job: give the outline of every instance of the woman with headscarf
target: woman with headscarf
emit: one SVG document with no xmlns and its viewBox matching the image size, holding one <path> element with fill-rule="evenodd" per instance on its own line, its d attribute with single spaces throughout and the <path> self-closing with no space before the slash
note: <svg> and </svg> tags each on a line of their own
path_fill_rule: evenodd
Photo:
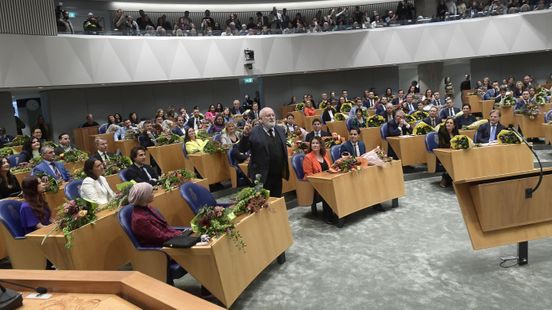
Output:
<svg viewBox="0 0 552 310">
<path fill-rule="evenodd" d="M 131 189 L 129 195 L 129 202 L 134 206 L 131 221 L 131 227 L 134 234 L 141 245 L 145 246 L 160 247 L 166 241 L 183 233 L 169 226 L 164 217 L 160 214 L 158 210 L 150 206 L 154 198 L 152 185 L 144 182 L 135 184 Z"/>
</svg>

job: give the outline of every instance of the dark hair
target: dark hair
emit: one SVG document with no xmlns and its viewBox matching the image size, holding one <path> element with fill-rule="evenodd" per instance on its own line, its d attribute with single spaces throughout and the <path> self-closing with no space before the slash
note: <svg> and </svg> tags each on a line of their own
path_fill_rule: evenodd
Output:
<svg viewBox="0 0 552 310">
<path fill-rule="evenodd" d="M 85 161 L 83 169 L 84 173 L 89 177 L 95 180 L 99 178 L 95 176 L 93 172 L 93 169 L 95 165 L 96 161 L 102 162 L 101 161 L 95 158 L 90 158 Z"/>
<path fill-rule="evenodd" d="M 462 106 L 462 108 L 466 106 L 468 106 L 470 109 L 471 111 L 471 105 L 468 103 L 464 103 Z"/>
<path fill-rule="evenodd" d="M 446 118 L 443 124 L 443 125 L 440 126 L 439 130 L 440 132 L 441 130 L 442 134 L 448 134 L 448 132 L 446 128 L 446 123 L 449 119 L 452 120 L 453 124 L 454 124 L 454 128 L 452 132 L 453 135 L 459 135 L 459 132 L 455 122 L 454 117 L 450 117 L 450 116 Z"/>
<path fill-rule="evenodd" d="M 289 113 L 286 115 L 286 119 L 290 116 L 294 117 L 294 114 L 293 113 Z"/>
<path fill-rule="evenodd" d="M 62 140 L 60 139 L 65 135 L 70 135 L 67 133 L 63 132 L 59 134 L 58 139 L 58 140 Z"/>
<path fill-rule="evenodd" d="M 8 169 L 5 180 L 0 176 L 0 185 L 1 185 L 6 181 L 7 184 L 5 185 L 6 187 L 9 185 L 10 185 L 10 181 L 14 179 L 14 178 L 12 175 L 10 170 Z M 0 157 L 0 167 L 4 164 L 2 163 L 5 159 L 9 164 L 7 157 Z M 13 184 L 11 184 L 11 185 L 15 185 Z"/>
<path fill-rule="evenodd" d="M 318 122 L 322 124 L 322 120 L 321 122 L 320 118 L 314 118 L 312 121 L 311 125 L 312 123 L 312 125 L 316 122 Z"/>
<path fill-rule="evenodd" d="M 325 145 L 323 141 L 320 137 L 313 137 L 310 143 L 312 143 L 309 146 L 309 154 L 312 150 L 312 148 L 311 146 L 313 141 L 315 140 L 319 142 L 320 146 L 320 154 L 325 157 L 326 153 Z"/>
<path fill-rule="evenodd" d="M 132 147 L 130 154 L 131 159 L 134 161 L 136 158 L 138 154 L 138 150 L 139 152 L 140 150 L 146 152 L 146 149 L 142 146 L 137 146 L 133 148 Z"/>
<path fill-rule="evenodd" d="M 360 129 L 358 127 L 354 126 L 349 129 L 349 133 L 351 133 L 352 130 L 354 130 L 358 133 L 356 134 L 360 134 Z"/>
<path fill-rule="evenodd" d="M 39 183 L 39 179 L 37 176 L 29 175 L 24 178 L 21 184 L 24 199 L 31 207 L 33 214 L 39 218 L 41 222 L 47 220 L 47 218 L 45 218 L 47 215 L 45 210 L 49 207 L 47 202 L 44 197 L 44 194 L 38 192 L 37 187 Z"/>
<path fill-rule="evenodd" d="M 42 149 L 42 143 L 39 139 L 35 137 L 31 137 L 27 142 L 25 142 L 22 148 L 22 150 L 26 152 L 29 156 L 29 160 L 32 159 L 32 144 L 35 139 L 40 143 L 40 145 L 39 152 L 41 147 Z"/>
<path fill-rule="evenodd" d="M 191 127 L 187 129 L 186 128 L 184 142 L 185 143 L 189 141 L 191 141 L 190 138 L 189 134 L 188 133 L 190 129 L 195 130 Z"/>
</svg>

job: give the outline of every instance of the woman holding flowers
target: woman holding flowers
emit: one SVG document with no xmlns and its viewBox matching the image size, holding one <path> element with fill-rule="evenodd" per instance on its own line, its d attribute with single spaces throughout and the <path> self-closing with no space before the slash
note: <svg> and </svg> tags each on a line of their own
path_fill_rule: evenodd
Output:
<svg viewBox="0 0 552 310">
<path fill-rule="evenodd" d="M 208 141 L 204 140 L 206 141 L 196 138 L 195 129 L 191 127 L 186 130 L 185 141 L 184 139 L 185 143 L 186 150 L 188 154 L 191 154 L 199 152 L 203 152 L 203 150 Z"/>
<path fill-rule="evenodd" d="M 308 176 L 327 170 L 331 167 L 329 157 L 324 146 L 324 142 L 318 137 L 314 137 L 311 141 L 309 151 L 305 156 L 303 162 L 304 179 L 306 180 Z M 313 200 L 313 204 L 311 207 L 315 212 L 316 208 L 316 203 L 322 201 L 323 209 L 324 221 L 329 224 L 332 224 L 336 222 L 336 217 L 332 210 L 329 206 L 319 194 L 315 191 Z"/>
<path fill-rule="evenodd" d="M 454 118 L 448 117 L 445 121 L 444 126 L 441 126 L 438 133 L 439 148 L 450 148 L 451 146 L 450 140 L 455 136 L 459 134 L 458 130 L 455 124 Z M 439 185 L 443 188 L 450 186 L 452 184 L 452 180 L 446 171 L 442 176 L 442 178 Z"/>
<path fill-rule="evenodd" d="M 110 187 L 105 177 L 103 176 L 104 172 L 104 165 L 101 161 L 94 158 L 90 158 L 85 161 L 83 170 L 87 176 L 83 181 L 80 190 L 79 190 L 81 198 L 98 204 L 99 205 L 106 205 L 111 199 L 115 197 L 115 194 Z"/>
<path fill-rule="evenodd" d="M 51 224 L 52 222 L 50 209 L 44 195 L 46 188 L 46 183 L 36 176 L 29 175 L 25 177 L 22 182 L 22 188 L 24 201 L 21 206 L 20 211 L 20 222 L 24 230 L 25 234 L 29 233 L 35 230 Z"/>
</svg>

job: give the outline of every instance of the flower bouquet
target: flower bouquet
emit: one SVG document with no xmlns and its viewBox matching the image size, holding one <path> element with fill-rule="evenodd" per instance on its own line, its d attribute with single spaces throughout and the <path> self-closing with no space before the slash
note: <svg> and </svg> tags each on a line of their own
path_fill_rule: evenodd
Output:
<svg viewBox="0 0 552 310">
<path fill-rule="evenodd" d="M 227 150 L 221 142 L 212 140 L 208 140 L 203 150 L 204 152 L 209 154 L 220 153 L 225 153 Z"/>
<path fill-rule="evenodd" d="M 167 145 L 181 142 L 183 141 L 181 137 L 179 135 L 172 133 L 163 132 L 156 138 L 154 140 L 155 145 L 158 146 Z"/>
<path fill-rule="evenodd" d="M 109 156 L 109 161 L 106 163 L 105 174 L 107 176 L 119 173 L 119 171 L 123 170 L 128 168 L 133 164 L 131 159 L 128 157 L 120 155 L 112 155 L 114 156 Z"/>
<path fill-rule="evenodd" d="M 124 182 L 116 185 L 116 187 L 118 192 L 115 197 L 111 199 L 105 207 L 105 209 L 112 210 L 118 209 L 122 207 L 123 206 L 130 204 L 129 203 L 128 197 L 131 189 L 136 182 L 132 180 L 133 181 Z"/>
<path fill-rule="evenodd" d="M 124 139 L 125 140 L 135 140 L 139 136 L 139 132 L 137 130 L 133 129 L 129 129 L 125 132 Z"/>
<path fill-rule="evenodd" d="M 540 113 L 540 110 L 538 106 L 534 104 L 530 104 L 526 106 L 526 108 L 523 112 L 529 119 L 533 120 L 537 118 Z"/>
<path fill-rule="evenodd" d="M 11 173 L 13 174 L 31 172 L 32 169 L 42 161 L 42 157 L 35 157 L 26 163 L 22 163 L 19 165 L 10 169 Z"/>
<path fill-rule="evenodd" d="M 476 130 L 482 125 L 486 123 L 488 123 L 488 119 L 482 119 L 480 120 L 475 122 L 465 127 L 469 130 Z"/>
<path fill-rule="evenodd" d="M 457 135 L 450 139 L 451 148 L 455 150 L 468 149 L 470 149 L 473 145 L 473 141 L 468 136 L 464 135 Z"/>
<path fill-rule="evenodd" d="M 343 113 L 336 113 L 334 117 L 335 121 L 345 121 L 348 117 L 348 115 Z"/>
<path fill-rule="evenodd" d="M 46 187 L 45 192 L 57 193 L 59 190 L 60 183 L 53 177 L 43 173 L 39 173 L 35 175 L 40 178 L 42 182 L 46 184 Z"/>
<path fill-rule="evenodd" d="M 379 127 L 382 125 L 386 122 L 384 117 L 376 114 L 367 118 L 367 123 L 368 127 Z"/>
<path fill-rule="evenodd" d="M 348 114 L 352 108 L 352 103 L 348 102 L 346 102 L 341 105 L 340 110 L 339 112 L 343 113 Z"/>
<path fill-rule="evenodd" d="M 295 111 L 303 111 L 305 105 L 302 101 L 301 103 L 296 104 L 295 109 Z"/>
<path fill-rule="evenodd" d="M 5 146 L 12 146 L 10 147 L 17 146 L 21 146 L 23 145 L 30 140 L 30 137 L 25 135 L 17 135 L 11 142 L 6 144 Z"/>
<path fill-rule="evenodd" d="M 235 214 L 238 215 L 245 213 L 249 214 L 258 212 L 262 208 L 268 207 L 267 201 L 270 194 L 269 190 L 263 188 L 263 185 L 260 181 L 260 175 L 256 175 L 255 186 L 242 189 L 236 196 L 235 199 L 236 202 L 233 208 Z"/>
<path fill-rule="evenodd" d="M 208 130 L 202 129 L 201 129 L 196 132 L 196 136 L 197 138 L 202 140 L 206 140 L 210 138 L 210 136 L 207 131 Z"/>
<path fill-rule="evenodd" d="M 361 163 L 357 158 L 346 156 L 348 157 L 343 157 L 335 161 L 329 169 L 328 171 L 331 173 L 345 173 L 351 171 L 359 171 L 360 169 Z"/>
<path fill-rule="evenodd" d="M 307 153 L 309 148 L 309 143 L 304 141 L 298 140 L 296 140 L 293 144 L 292 150 L 294 155 L 295 154 Z"/>
<path fill-rule="evenodd" d="M 382 167 L 384 167 L 386 163 L 392 162 L 392 158 L 388 157 L 384 152 L 378 145 L 376 148 L 366 153 L 361 155 L 361 157 L 367 161 L 368 165 L 374 165 Z"/>
<path fill-rule="evenodd" d="M 415 117 L 411 114 L 405 114 L 405 121 L 411 125 L 415 125 L 413 124 L 417 122 L 417 121 Z"/>
<path fill-rule="evenodd" d="M 498 133 L 497 138 L 499 144 L 520 144 L 521 140 L 519 136 L 511 130 L 509 130 L 503 129 Z"/>
<path fill-rule="evenodd" d="M 185 169 L 181 169 L 175 170 L 162 175 L 159 179 L 159 182 L 165 191 L 169 191 L 173 189 L 178 187 L 184 183 L 189 181 L 195 177 L 194 173 Z"/>
<path fill-rule="evenodd" d="M 322 101 L 321 103 L 320 101 L 319 108 L 320 109 L 325 109 L 327 107 L 328 103 L 327 101 Z"/>
<path fill-rule="evenodd" d="M 414 127 L 413 132 L 414 135 L 425 135 L 430 132 L 434 132 L 434 128 L 431 126 L 422 121 L 423 122 L 420 122 Z"/>
<path fill-rule="evenodd" d="M 339 145 L 346 141 L 345 140 L 345 139 L 335 132 L 329 136 L 323 137 L 321 138 L 324 143 L 325 148 L 328 150 L 333 146 L 335 145 Z"/>
<path fill-rule="evenodd" d="M 80 198 L 64 203 L 58 212 L 58 217 L 54 229 L 59 228 L 63 231 L 66 241 L 65 248 L 72 248 L 72 231 L 92 222 L 96 220 L 97 204 L 91 202 Z M 49 232 L 44 238 L 42 242 L 43 243 L 49 234 Z"/>
<path fill-rule="evenodd" d="M 427 112 L 423 111 L 415 111 L 415 112 L 411 114 L 416 120 L 422 120 L 430 115 Z"/>
<path fill-rule="evenodd" d="M 236 217 L 232 208 L 225 208 L 221 206 L 210 206 L 204 205 L 192 220 L 191 225 L 192 230 L 197 234 L 202 235 L 207 235 L 212 238 L 221 236 L 226 233 L 234 243 L 238 249 L 243 249 L 246 245 L 243 241 L 240 234 L 235 228 L 233 221 Z"/>
<path fill-rule="evenodd" d="M 83 169 L 77 169 L 73 171 L 72 175 L 72 179 L 78 180 L 82 180 L 87 177 L 87 176 Z"/>
<path fill-rule="evenodd" d="M 14 154 L 15 152 L 15 150 L 11 147 L 2 147 L 4 148 L 0 148 L 0 157 L 6 157 Z"/>
<path fill-rule="evenodd" d="M 84 161 L 88 159 L 88 154 L 85 152 L 80 150 L 74 149 L 67 152 L 65 152 L 59 155 L 59 159 L 67 163 L 77 162 L 80 161 Z"/>
<path fill-rule="evenodd" d="M 516 101 L 514 97 L 511 95 L 507 95 L 504 99 L 501 105 L 503 107 L 511 107 L 516 105 Z"/>
</svg>

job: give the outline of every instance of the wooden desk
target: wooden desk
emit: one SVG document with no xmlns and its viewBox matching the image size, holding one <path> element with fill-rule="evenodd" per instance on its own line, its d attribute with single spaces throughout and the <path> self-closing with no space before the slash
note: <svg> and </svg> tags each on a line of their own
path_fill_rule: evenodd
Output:
<svg viewBox="0 0 552 310">
<path fill-rule="evenodd" d="M 473 113 L 482 113 L 483 111 L 481 101 L 481 97 L 480 97 L 477 95 L 467 95 L 467 100 L 471 107 L 472 114 Z M 484 117 L 486 117 L 485 114 Z"/>
<path fill-rule="evenodd" d="M 281 254 L 289 248 L 293 242 L 286 206 L 283 198 L 270 198 L 269 207 L 251 215 L 243 215 L 238 218 L 235 226 L 246 245 L 244 250 L 238 249 L 227 235 L 212 240 L 208 246 L 197 246 L 187 249 L 163 248 L 165 252 L 185 269 L 227 307 L 230 307 L 239 296 L 256 277 Z"/>
<path fill-rule="evenodd" d="M 189 154 L 188 156 L 194 168 L 198 171 L 202 178 L 208 179 L 209 184 L 215 184 L 230 179 L 229 169 L 229 165 L 226 152 L 222 153 L 216 152 L 218 153 L 210 154 L 201 152 L 199 153 Z"/>
<path fill-rule="evenodd" d="M 369 127 L 367 128 L 361 128 L 360 131 L 361 137 L 366 147 L 366 151 L 369 151 L 379 146 L 383 149 L 383 142 L 381 138 L 380 129 L 380 127 Z"/>
<path fill-rule="evenodd" d="M 117 174 L 113 174 L 111 175 L 105 176 L 107 182 L 113 191 L 116 191 L 116 185 L 121 183 L 124 181 L 122 180 L 121 180 L 118 173 Z"/>
<path fill-rule="evenodd" d="M 434 149 L 434 153 L 443 165 L 448 173 L 455 182 L 485 176 L 495 176 L 507 173 L 520 172 L 531 170 L 534 168 L 532 153 L 524 144 L 496 144 L 494 145 L 479 147 L 475 147 L 468 150 Z"/>
<path fill-rule="evenodd" d="M 66 170 L 71 174 L 73 174 L 76 170 L 83 169 L 84 163 L 84 161 L 76 161 L 78 162 L 73 162 L 69 163 L 65 162 L 63 163 Z"/>
<path fill-rule="evenodd" d="M 336 121 L 332 122 L 327 122 L 326 124 L 329 132 L 332 133 L 336 132 L 337 134 L 346 139 L 348 139 L 348 131 L 346 125 L 346 121 Z"/>
<path fill-rule="evenodd" d="M 305 127 L 305 123 L 304 116 L 305 118 L 303 111 L 293 111 L 291 112 L 294 116 L 294 119 L 296 124 L 300 127 L 304 128 Z"/>
<path fill-rule="evenodd" d="M 494 99 L 490 100 L 481 100 L 482 114 L 484 118 L 488 118 L 489 117 L 490 111 L 494 109 L 494 105 L 495 103 Z"/>
<path fill-rule="evenodd" d="M 503 107 L 499 108 L 501 115 L 500 119 L 500 123 L 504 126 L 507 127 L 511 124 L 512 125 L 517 125 L 514 116 L 514 107 L 510 106 L 508 107 Z M 486 118 L 489 116 L 485 116 Z"/>
<path fill-rule="evenodd" d="M 52 216 L 56 216 L 58 208 L 66 202 L 66 196 L 65 198 L 64 188 L 66 184 L 67 183 L 63 183 L 63 184 L 56 193 L 50 192 L 46 192 L 45 195 L 45 199 L 50 209 Z"/>
<path fill-rule="evenodd" d="M 282 193 L 286 193 L 297 190 L 296 189 L 297 183 L 297 178 L 295 172 L 291 166 L 291 162 L 292 156 L 288 156 L 288 162 L 290 173 L 289 180 L 282 179 Z M 239 166 L 243 173 L 249 178 L 248 171 L 248 161 L 239 164 Z"/>
<path fill-rule="evenodd" d="M 543 115 L 550 110 L 551 110 L 552 104 L 550 103 L 545 103 L 544 105 L 540 105 L 539 108 L 540 111 Z"/>
<path fill-rule="evenodd" d="M 114 141 L 114 145 L 116 150 L 120 150 L 122 155 L 125 156 L 130 157 L 130 152 L 134 147 L 139 146 L 139 142 L 135 139 L 131 139 L 133 140 L 124 140 Z"/>
<path fill-rule="evenodd" d="M 75 143 L 79 149 L 83 150 L 89 153 L 93 153 L 95 151 L 95 147 L 93 143 L 91 145 L 90 143 L 89 136 L 98 134 L 98 126 L 93 127 L 77 128 L 73 130 L 73 134 Z"/>
<path fill-rule="evenodd" d="M 94 152 L 97 150 L 95 144 L 95 142 L 96 138 L 103 139 L 107 141 L 108 146 L 107 151 L 110 153 L 115 153 L 117 150 L 114 139 L 114 133 L 106 133 L 104 134 L 100 134 L 90 135 L 88 139 L 89 139 L 89 144 L 94 147 Z"/>
<path fill-rule="evenodd" d="M 168 145 L 148 147 L 147 150 L 153 157 L 161 169 L 162 173 L 166 173 L 175 170 L 184 168 L 193 171 L 193 164 L 189 160 L 185 158 L 182 149 L 184 143 L 177 143 Z"/>
<path fill-rule="evenodd" d="M 295 109 L 296 105 L 294 104 L 292 105 L 285 105 L 280 108 L 280 114 L 281 112 L 280 118 L 282 119 L 286 118 L 287 114 L 292 112 L 296 110 Z"/>
<path fill-rule="evenodd" d="M 467 130 L 461 130 L 460 128 L 459 133 L 461 135 L 465 135 L 467 136 L 475 142 L 474 140 L 475 134 L 478 131 L 476 130 L 471 130 L 465 129 Z"/>
<path fill-rule="evenodd" d="M 371 166 L 362 168 L 359 172 L 355 172 L 332 174 L 328 172 L 322 172 L 307 177 L 308 181 L 312 184 L 315 190 L 322 196 L 339 218 L 342 218 L 350 214 L 388 200 L 396 199 L 405 195 L 403 175 L 402 169 L 400 161 L 392 161 L 388 166 L 384 167 Z"/>
<path fill-rule="evenodd" d="M 537 138 L 544 137 L 545 135 L 542 125 L 544 122 L 544 116 L 541 112 L 535 119 L 531 120 L 528 116 L 524 115 L 516 114 L 515 119 L 518 125 L 521 130 L 524 137 L 529 138 Z"/>
<path fill-rule="evenodd" d="M 0 278 L 12 282 L 33 287 L 41 286 L 47 288 L 49 293 L 53 295 L 51 299 L 26 299 L 27 294 L 23 294 L 23 309 L 123 309 L 222 309 L 211 303 L 172 286 L 166 284 L 138 272 L 126 271 L 68 271 L 10 270 L 1 270 Z M 22 288 L 7 284 L 3 285 L 17 291 Z"/>
<path fill-rule="evenodd" d="M 387 137 L 387 141 L 393 149 L 401 161 L 403 166 L 406 166 L 418 164 L 427 164 L 427 159 L 425 143 L 425 135 L 408 135 L 410 136 Z"/>
<path fill-rule="evenodd" d="M 454 183 L 455 190 L 462 214 L 469 234 L 473 249 L 477 250 L 543 238 L 552 236 L 552 201 L 550 194 L 552 187 L 552 170 L 547 168 L 540 188 L 533 194 L 533 198 L 525 199 L 525 188 L 532 188 L 537 182 L 539 173 L 537 169 L 521 172 L 508 173 L 499 175 L 468 179 Z"/>
<path fill-rule="evenodd" d="M 22 172 L 13 174 L 16 178 L 20 185 L 22 184 L 23 179 L 27 176 L 31 174 L 31 171 L 27 171 L 29 172 Z"/>
<path fill-rule="evenodd" d="M 320 119 L 322 118 L 318 115 L 314 115 L 316 116 L 304 116 L 304 129 L 308 132 L 314 131 L 313 130 L 313 128 L 312 123 L 314 119 Z"/>
<path fill-rule="evenodd" d="M 542 129 L 544 133 L 545 140 L 545 144 L 550 144 L 552 140 L 552 124 L 547 123 L 543 123 L 542 125 Z"/>
<path fill-rule="evenodd" d="M 29 255 L 46 256 L 58 269 L 65 270 L 117 270 L 131 261 L 131 252 L 133 247 L 120 225 L 117 218 L 117 210 L 105 210 L 98 213 L 96 221 L 73 231 L 73 245 L 69 250 L 65 246 L 66 240 L 62 232 L 58 230 L 51 232 L 42 246 L 41 243 L 44 237 L 53 229 L 49 226 L 39 229 L 27 235 L 28 239 L 34 242 L 39 253 L 29 253 Z M 175 226 L 189 226 L 190 222 L 194 215 L 190 208 L 180 196 L 179 189 L 167 192 L 160 190 L 155 191 L 153 207 L 158 208 L 169 224 Z M 205 181 L 196 179 L 191 182 L 206 186 Z"/>
<path fill-rule="evenodd" d="M 22 150 L 23 146 L 21 145 L 17 145 L 19 146 L 12 146 L 12 149 L 13 147 L 15 153 L 18 154 L 22 152 Z"/>
</svg>

